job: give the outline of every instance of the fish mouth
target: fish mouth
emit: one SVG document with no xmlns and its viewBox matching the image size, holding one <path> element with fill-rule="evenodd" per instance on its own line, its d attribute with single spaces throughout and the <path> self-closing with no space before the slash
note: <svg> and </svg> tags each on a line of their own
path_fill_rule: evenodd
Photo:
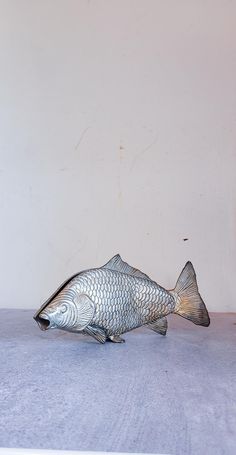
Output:
<svg viewBox="0 0 236 455">
<path fill-rule="evenodd" d="M 40 329 L 44 331 L 49 329 L 51 325 L 50 321 L 48 317 L 45 313 L 40 313 L 39 315 L 34 318 L 38 324 L 40 328 Z"/>
</svg>

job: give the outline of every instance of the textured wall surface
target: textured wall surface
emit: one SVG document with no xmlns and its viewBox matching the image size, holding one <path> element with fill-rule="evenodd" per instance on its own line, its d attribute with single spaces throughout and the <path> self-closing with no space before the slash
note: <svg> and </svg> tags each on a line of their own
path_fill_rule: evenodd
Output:
<svg viewBox="0 0 236 455">
<path fill-rule="evenodd" d="M 130 263 L 140 268 L 165 287 L 173 287 L 186 260 L 191 259 L 197 271 L 201 292 L 210 310 L 231 312 L 236 309 L 234 285 L 236 271 L 235 218 L 236 171 L 235 132 L 236 104 L 236 2 L 223 0 L 182 0 L 178 1 L 138 0 L 20 0 L 0 0 L 0 207 L 1 211 L 0 244 L 1 307 L 37 308 L 69 274 L 91 266 L 99 266 L 118 252 Z"/>
</svg>

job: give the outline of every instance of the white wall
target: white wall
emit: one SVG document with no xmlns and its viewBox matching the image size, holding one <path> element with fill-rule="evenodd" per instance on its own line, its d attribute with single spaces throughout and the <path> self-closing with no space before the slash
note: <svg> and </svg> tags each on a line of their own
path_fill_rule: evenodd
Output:
<svg viewBox="0 0 236 455">
<path fill-rule="evenodd" d="M 236 115 L 236 1 L 222 0 L 0 0 L 0 197 L 1 219 L 0 227 L 1 307 L 37 308 L 65 278 L 84 268 L 102 265 L 117 251 L 130 263 L 140 268 L 165 287 L 173 287 L 186 260 L 191 259 L 197 272 L 200 289 L 209 309 L 215 311 L 235 311 L 236 241 L 236 150 L 235 121 Z"/>
</svg>

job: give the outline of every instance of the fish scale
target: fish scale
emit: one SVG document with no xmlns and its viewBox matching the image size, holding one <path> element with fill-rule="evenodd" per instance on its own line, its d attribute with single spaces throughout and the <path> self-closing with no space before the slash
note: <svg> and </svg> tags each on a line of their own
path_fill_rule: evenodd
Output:
<svg viewBox="0 0 236 455">
<path fill-rule="evenodd" d="M 187 263 L 181 273 L 174 290 L 168 291 L 149 278 L 146 274 L 122 261 L 121 256 L 117 255 L 101 268 L 87 270 L 75 275 L 62 284 L 58 290 L 43 304 L 34 317 L 43 331 L 49 328 L 59 328 L 68 331 L 86 333 L 103 343 L 108 339 L 114 342 L 123 342 L 119 335 L 141 326 L 145 325 L 156 332 L 165 335 L 167 328 L 166 316 L 170 313 L 176 313 L 198 325 L 208 326 L 210 321 L 206 307 L 198 291 L 195 272 L 191 263 Z"/>
<path fill-rule="evenodd" d="M 128 275 L 118 271 L 103 269 L 85 271 L 74 278 L 70 285 L 70 289 L 74 289 L 78 293 L 83 293 L 89 296 L 96 304 L 95 313 L 89 325 L 102 326 L 108 336 L 115 334 L 120 334 L 155 320 L 167 314 L 172 311 L 175 305 L 175 300 L 171 294 L 152 281 L 138 277 Z"/>
</svg>

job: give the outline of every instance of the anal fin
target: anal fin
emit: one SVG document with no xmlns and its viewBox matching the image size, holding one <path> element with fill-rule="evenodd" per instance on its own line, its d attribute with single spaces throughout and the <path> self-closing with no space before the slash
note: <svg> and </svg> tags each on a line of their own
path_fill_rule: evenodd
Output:
<svg viewBox="0 0 236 455">
<path fill-rule="evenodd" d="M 87 326 L 85 330 L 84 328 L 84 333 L 85 333 L 91 336 L 97 340 L 99 342 L 103 344 L 106 342 L 107 337 L 104 330 L 98 327 L 92 326 Z"/>
<path fill-rule="evenodd" d="M 158 333 L 162 335 L 166 335 L 168 325 L 166 317 L 163 317 L 147 325 L 147 327 L 157 333 Z"/>
</svg>

